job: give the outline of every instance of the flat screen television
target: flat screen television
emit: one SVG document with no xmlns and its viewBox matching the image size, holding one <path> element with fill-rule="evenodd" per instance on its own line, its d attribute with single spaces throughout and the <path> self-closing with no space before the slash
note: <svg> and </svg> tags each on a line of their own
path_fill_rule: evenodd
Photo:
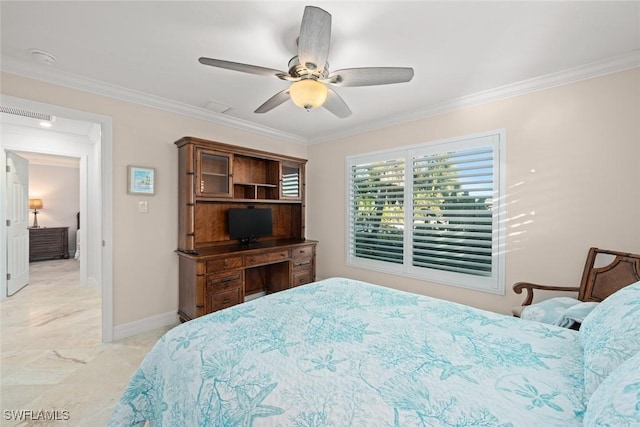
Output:
<svg viewBox="0 0 640 427">
<path fill-rule="evenodd" d="M 271 209 L 265 208 L 230 208 L 228 211 L 228 217 L 229 235 L 230 239 L 239 239 L 241 243 L 246 244 L 254 242 L 256 238 L 261 237 L 272 236 L 272 213 Z"/>
</svg>

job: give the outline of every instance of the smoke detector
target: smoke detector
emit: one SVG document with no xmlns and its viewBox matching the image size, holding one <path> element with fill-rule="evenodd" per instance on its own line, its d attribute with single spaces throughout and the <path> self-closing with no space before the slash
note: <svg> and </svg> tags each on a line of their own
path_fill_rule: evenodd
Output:
<svg viewBox="0 0 640 427">
<path fill-rule="evenodd" d="M 43 63 L 47 65 L 51 65 L 55 63 L 58 59 L 53 55 L 45 51 L 37 49 L 29 49 L 29 53 L 38 61 Z"/>
</svg>

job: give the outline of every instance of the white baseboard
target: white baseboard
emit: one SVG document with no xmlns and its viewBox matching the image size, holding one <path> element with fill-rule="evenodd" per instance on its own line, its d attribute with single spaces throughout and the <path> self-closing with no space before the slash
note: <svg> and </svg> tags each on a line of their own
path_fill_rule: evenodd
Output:
<svg viewBox="0 0 640 427">
<path fill-rule="evenodd" d="M 170 312 L 153 316 L 116 326 L 113 329 L 113 339 L 114 341 L 154 330 L 159 328 L 179 324 L 179 319 L 176 311 L 172 311 Z"/>
<path fill-rule="evenodd" d="M 257 293 L 245 296 L 244 302 L 250 301 L 254 299 L 256 299 L 266 295 L 266 292 L 262 291 Z"/>
</svg>

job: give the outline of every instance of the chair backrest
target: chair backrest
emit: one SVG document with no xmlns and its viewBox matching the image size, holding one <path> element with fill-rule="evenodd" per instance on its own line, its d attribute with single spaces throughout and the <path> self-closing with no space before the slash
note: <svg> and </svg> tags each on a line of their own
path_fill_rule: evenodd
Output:
<svg viewBox="0 0 640 427">
<path fill-rule="evenodd" d="M 595 248 L 590 248 L 582 278 L 578 299 L 585 302 L 589 301 L 598 302 L 602 301 L 615 292 L 633 283 L 640 281 L 640 254 L 626 253 Z"/>
</svg>

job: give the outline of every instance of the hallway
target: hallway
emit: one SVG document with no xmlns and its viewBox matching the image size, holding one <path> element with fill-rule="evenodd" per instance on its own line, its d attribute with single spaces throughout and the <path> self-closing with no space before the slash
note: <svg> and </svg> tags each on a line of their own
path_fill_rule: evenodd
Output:
<svg viewBox="0 0 640 427">
<path fill-rule="evenodd" d="M 0 305 L 1 319 L 1 378 L 0 403 L 3 413 L 3 425 L 50 425 L 35 421 L 7 420 L 7 411 L 55 411 L 68 411 L 68 421 L 58 421 L 51 425 L 96 426 L 105 424 L 124 387 L 148 350 L 168 328 L 107 344 L 101 343 L 101 301 L 99 288 L 81 287 L 79 283 L 79 263 L 74 259 L 36 262 L 30 264 L 30 284 Z"/>
</svg>

